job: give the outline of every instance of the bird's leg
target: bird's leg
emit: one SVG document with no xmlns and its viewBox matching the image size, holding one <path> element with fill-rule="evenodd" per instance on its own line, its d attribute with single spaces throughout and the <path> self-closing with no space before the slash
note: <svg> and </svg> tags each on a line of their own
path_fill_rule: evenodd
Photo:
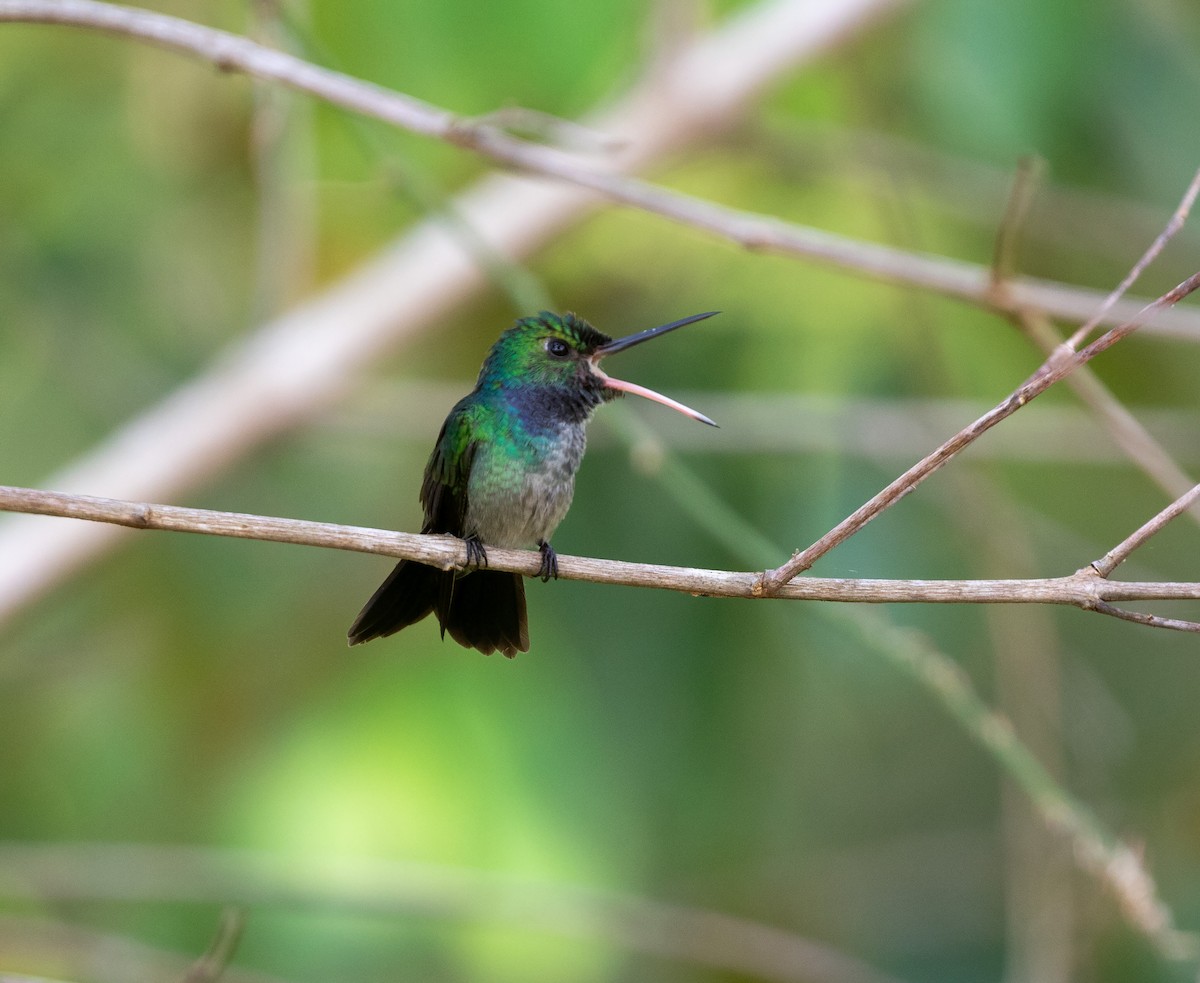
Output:
<svg viewBox="0 0 1200 983">
<path fill-rule="evenodd" d="M 558 566 L 556 553 L 548 541 L 539 540 L 538 544 L 542 559 L 537 575 L 545 582 L 552 578 L 558 579 Z"/>
<path fill-rule="evenodd" d="M 472 534 L 464 538 L 467 551 L 467 568 L 479 568 L 488 566 L 488 562 L 486 552 L 482 542 L 477 534 Z"/>
</svg>

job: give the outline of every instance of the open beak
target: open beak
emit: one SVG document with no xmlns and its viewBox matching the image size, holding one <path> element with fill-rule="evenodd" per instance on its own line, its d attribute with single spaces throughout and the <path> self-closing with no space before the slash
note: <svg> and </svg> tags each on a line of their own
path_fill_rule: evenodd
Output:
<svg viewBox="0 0 1200 983">
<path fill-rule="evenodd" d="M 639 332 L 611 342 L 597 349 L 589 358 L 591 370 L 609 388 L 641 396 L 667 406 L 691 418 L 711 426 L 718 426 L 711 419 L 686 405 L 647 388 L 609 376 L 600 369 L 598 363 L 601 358 L 624 350 L 683 326 L 711 317 L 719 312 L 713 311 L 691 316 Z"/>
</svg>

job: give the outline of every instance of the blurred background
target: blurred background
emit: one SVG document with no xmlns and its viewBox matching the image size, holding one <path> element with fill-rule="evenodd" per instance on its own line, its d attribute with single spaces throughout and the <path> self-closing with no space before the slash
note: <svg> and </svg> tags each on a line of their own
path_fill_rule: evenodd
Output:
<svg viewBox="0 0 1200 983">
<path fill-rule="evenodd" d="M 1061 834 L 1050 832 L 1005 771 L 897 653 L 909 631 L 956 665 L 1072 796 L 1138 849 L 1180 929 L 1200 928 L 1200 654 L 1195 639 L 1067 609 L 756 604 L 571 582 L 528 582 L 531 652 L 510 662 L 441 643 L 434 622 L 349 650 L 344 630 L 392 564 L 387 558 L 171 533 L 134 533 L 6 612 L 0 623 L 0 973 L 85 981 L 178 979 L 218 934 L 223 909 L 240 912 L 241 938 L 226 979 L 315 981 L 1164 980 L 1195 978 L 1195 961 L 1166 958 Z M 197 465 L 169 494 L 178 504 L 417 531 L 420 476 L 440 423 L 502 328 L 539 306 L 576 311 L 613 336 L 711 308 L 722 316 L 621 357 L 619 374 L 682 399 L 719 420 L 719 433 L 630 399 L 597 415 L 572 510 L 553 540 L 560 553 L 728 569 L 764 569 L 807 545 L 926 452 L 1010 392 L 1042 359 L 1016 324 L 958 301 L 794 259 L 756 254 L 652 215 L 616 207 L 568 222 L 521 264 L 460 241 L 489 271 L 483 285 L 444 296 L 445 311 L 375 351 L 293 423 Z M 45 488 L 279 315 L 322 295 L 488 172 L 482 159 L 145 45 L 65 28 L 1 24 L 0 41 L 0 481 Z M 1019 159 L 1036 154 L 1046 166 L 1021 236 L 1020 272 L 1105 291 L 1115 285 L 1164 225 L 1200 161 L 1200 10 L 1184 0 L 919 0 L 881 5 L 816 54 L 797 58 L 736 116 L 657 161 L 652 180 L 724 204 L 899 248 L 988 265 Z M 354 0 L 165 0 L 145 6 L 237 32 L 470 116 L 514 105 L 573 120 L 618 103 L 678 48 L 760 11 L 755 3 Z M 831 577 L 963 578 L 1064 576 L 1099 556 L 1169 502 L 1065 387 L 1058 386 L 813 569 Z M 1200 329 L 1189 338 L 1140 333 L 1094 362 L 1096 373 L 1191 474 L 1200 470 Z M 1123 579 L 1196 580 L 1200 529 L 1184 517 L 1119 570 Z M 1186 227 L 1136 289 L 1151 297 L 1200 268 L 1200 226 Z M 67 520 L 7 517 L 0 564 L 23 562 Z"/>
</svg>

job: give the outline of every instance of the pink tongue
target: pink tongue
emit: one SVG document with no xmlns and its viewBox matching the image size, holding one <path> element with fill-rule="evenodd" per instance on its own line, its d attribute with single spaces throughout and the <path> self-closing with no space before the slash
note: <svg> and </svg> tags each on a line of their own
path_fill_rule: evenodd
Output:
<svg viewBox="0 0 1200 983">
<path fill-rule="evenodd" d="M 593 371 L 603 379 L 606 386 L 613 389 L 641 396 L 650 400 L 658 402 L 702 423 L 715 427 L 717 426 L 711 419 L 695 410 L 671 398 L 639 385 L 614 378 L 600 371 L 597 367 L 593 367 Z"/>
</svg>

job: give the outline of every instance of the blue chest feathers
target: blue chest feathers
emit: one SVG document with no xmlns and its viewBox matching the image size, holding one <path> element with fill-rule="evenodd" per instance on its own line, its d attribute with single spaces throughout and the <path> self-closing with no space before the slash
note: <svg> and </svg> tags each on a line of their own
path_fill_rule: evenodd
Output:
<svg viewBox="0 0 1200 983">
<path fill-rule="evenodd" d="M 514 548 L 530 548 L 542 540 L 548 540 L 569 509 L 573 495 L 575 475 L 586 449 L 586 423 L 595 404 L 582 404 L 569 393 L 546 392 L 528 393 L 517 390 L 496 406 L 489 439 L 477 447 L 468 482 L 467 531 L 476 533 L 485 543 Z"/>
</svg>

